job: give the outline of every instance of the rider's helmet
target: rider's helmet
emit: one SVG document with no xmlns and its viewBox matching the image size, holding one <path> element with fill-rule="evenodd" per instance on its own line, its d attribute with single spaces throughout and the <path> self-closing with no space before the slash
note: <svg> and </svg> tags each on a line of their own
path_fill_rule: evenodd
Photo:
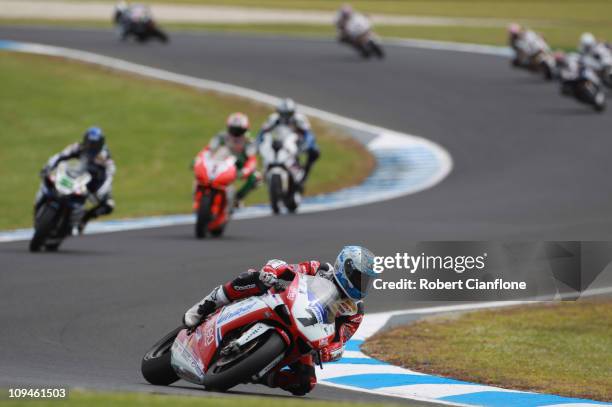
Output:
<svg viewBox="0 0 612 407">
<path fill-rule="evenodd" d="M 366 297 L 371 277 L 376 275 L 374 268 L 374 254 L 366 248 L 359 246 L 345 246 L 338 255 L 334 265 L 334 279 L 346 296 L 357 301 Z"/>
<path fill-rule="evenodd" d="M 105 144 L 105 137 L 102 131 L 99 127 L 94 127 L 87 129 L 83 136 L 82 147 L 83 152 L 91 159 L 95 158 L 101 151 Z"/>
<path fill-rule="evenodd" d="M 511 23 L 508 27 L 508 33 L 511 39 L 516 39 L 520 34 L 522 30 L 521 26 L 519 24 L 515 23 Z"/>
<path fill-rule="evenodd" d="M 226 122 L 227 128 L 227 133 L 232 136 L 239 138 L 244 136 L 249 129 L 250 125 L 248 117 L 245 114 L 238 112 L 229 115 Z"/>
<path fill-rule="evenodd" d="M 555 65 L 560 68 L 563 68 L 567 67 L 568 63 L 567 61 L 567 57 L 565 53 L 561 51 L 555 51 L 553 55 L 555 61 Z"/>
<path fill-rule="evenodd" d="M 296 105 L 293 100 L 289 98 L 284 98 L 286 99 L 281 100 L 279 104 L 277 105 L 276 110 L 279 116 L 280 122 L 284 124 L 289 124 L 290 120 L 294 116 L 296 109 Z"/>
<path fill-rule="evenodd" d="M 593 49 L 596 44 L 596 40 L 593 34 L 589 32 L 586 32 L 581 35 L 580 40 L 580 52 L 584 53 L 588 53 L 589 52 Z"/>
<path fill-rule="evenodd" d="M 344 19 L 348 19 L 353 13 L 353 9 L 350 5 L 345 3 L 345 4 L 342 5 L 339 12 L 340 17 Z"/>
</svg>

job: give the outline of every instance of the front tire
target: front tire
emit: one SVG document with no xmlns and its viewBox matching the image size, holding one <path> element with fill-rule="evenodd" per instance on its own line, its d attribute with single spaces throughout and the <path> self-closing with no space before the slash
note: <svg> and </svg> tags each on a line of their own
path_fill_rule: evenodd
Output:
<svg viewBox="0 0 612 407">
<path fill-rule="evenodd" d="M 280 210 L 280 206 L 279 204 L 282 198 L 282 182 L 280 174 L 272 174 L 269 185 L 269 195 L 271 207 L 274 214 L 279 214 Z"/>
<path fill-rule="evenodd" d="M 262 339 L 263 342 L 250 353 L 236 363 L 232 364 L 225 368 L 221 367 L 219 371 L 215 371 L 217 367 L 218 360 L 211 365 L 204 378 L 203 384 L 207 390 L 214 390 L 225 391 L 241 383 L 245 383 L 275 360 L 280 355 L 284 353 L 286 346 L 284 341 L 276 331 L 272 331 L 270 335 Z"/>
<path fill-rule="evenodd" d="M 208 229 L 208 225 L 211 220 L 210 208 L 212 201 L 212 192 L 209 193 L 203 192 L 200 202 L 199 208 L 197 214 L 197 218 L 195 226 L 195 234 L 198 239 L 205 238 Z"/>
<path fill-rule="evenodd" d="M 154 385 L 168 385 L 180 380 L 171 365 L 171 348 L 177 335 L 184 327 L 180 326 L 166 335 L 153 346 L 143 357 L 141 365 L 141 372 L 146 381 Z"/>
<path fill-rule="evenodd" d="M 29 249 L 32 252 L 38 252 L 41 248 L 48 236 L 55 226 L 55 222 L 57 215 L 57 210 L 45 204 L 40 210 L 40 215 L 36 217 L 35 224 L 35 232 L 30 242 Z"/>
</svg>

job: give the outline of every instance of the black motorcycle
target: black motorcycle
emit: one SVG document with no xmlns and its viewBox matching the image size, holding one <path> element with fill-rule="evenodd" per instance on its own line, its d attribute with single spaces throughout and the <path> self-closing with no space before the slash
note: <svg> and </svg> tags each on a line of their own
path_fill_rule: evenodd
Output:
<svg viewBox="0 0 612 407">
<path fill-rule="evenodd" d="M 151 39 L 157 39 L 164 43 L 169 41 L 168 35 L 156 24 L 147 8 L 141 7 L 134 7 L 121 11 L 117 11 L 114 16 L 114 21 L 119 31 L 119 36 L 120 40 L 124 41 L 131 37 L 135 38 L 138 42 L 143 43 Z"/>
<path fill-rule="evenodd" d="M 606 97 L 601 80 L 593 70 L 587 67 L 582 66 L 578 70 L 576 74 L 566 74 L 562 76 L 561 87 L 561 93 L 566 96 L 570 96 L 581 102 L 592 106 L 596 111 L 601 112 L 605 110 L 606 106 Z"/>
<path fill-rule="evenodd" d="M 77 225 L 83 215 L 88 192 L 87 186 L 92 177 L 84 165 L 65 162 L 61 162 L 53 173 L 44 177 L 44 201 L 36 210 L 34 222 L 34 233 L 29 246 L 31 252 L 39 252 L 43 247 L 48 251 L 57 251 L 63 240 L 71 235 L 73 227 Z"/>
</svg>

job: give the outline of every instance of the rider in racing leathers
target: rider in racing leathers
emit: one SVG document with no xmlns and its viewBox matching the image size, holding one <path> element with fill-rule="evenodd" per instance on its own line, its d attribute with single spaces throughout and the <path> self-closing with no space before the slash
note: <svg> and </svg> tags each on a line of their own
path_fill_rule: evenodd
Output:
<svg viewBox="0 0 612 407">
<path fill-rule="evenodd" d="M 271 131 L 276 127 L 280 125 L 286 125 L 296 132 L 299 137 L 299 150 L 306 154 L 306 163 L 304 167 L 304 174 L 300 182 L 300 186 L 303 191 L 305 182 L 314 163 L 320 156 L 320 151 L 308 120 L 303 114 L 296 112 L 297 107 L 294 101 L 289 98 L 285 98 L 277 105 L 276 112 L 269 116 L 268 120 L 264 124 L 258 136 L 257 143 L 261 144 L 264 134 Z"/>
<path fill-rule="evenodd" d="M 344 4 L 338 11 L 335 18 L 335 24 L 337 31 L 338 35 L 337 37 L 339 42 L 346 43 L 351 43 L 351 38 L 347 30 L 348 23 L 355 13 L 352 7 L 348 4 Z"/>
<path fill-rule="evenodd" d="M 226 146 L 236 158 L 236 167 L 238 171 L 238 178 L 244 179 L 246 183 L 236 192 L 236 206 L 239 206 L 241 202 L 257 185 L 260 179 L 260 174 L 256 171 L 257 161 L 256 153 L 257 151 L 255 144 L 249 136 L 248 132 L 250 125 L 248 117 L 244 113 L 237 112 L 230 115 L 226 122 L 226 131 L 220 133 L 213 137 L 209 144 L 210 151 L 214 151 L 221 146 Z"/>
<path fill-rule="evenodd" d="M 580 55 L 584 57 L 587 64 L 591 66 L 593 65 L 591 61 L 593 60 L 598 63 L 610 57 L 612 51 L 609 45 L 603 42 L 597 40 L 594 35 L 588 32 L 586 32 L 581 35 L 578 50 Z"/>
<path fill-rule="evenodd" d="M 512 63 L 517 66 L 530 66 L 534 58 L 539 54 L 543 52 L 546 53 L 550 52 L 550 48 L 543 38 L 542 36 L 531 30 L 522 28 L 520 25 L 514 23 L 509 26 L 509 44 L 515 52 L 515 56 Z"/>
<path fill-rule="evenodd" d="M 41 178 L 45 179 L 49 174 L 62 160 L 79 159 L 85 164 L 92 178 L 87 186 L 89 193 L 88 198 L 94 206 L 85 212 L 78 226 L 78 232 L 82 233 L 88 221 L 102 215 L 109 215 L 114 209 L 115 204 L 111 194 L 113 177 L 117 168 L 105 143 L 105 137 L 101 129 L 97 127 L 91 127 L 84 133 L 82 142 L 69 145 L 62 151 L 52 156 L 41 171 Z M 35 198 L 34 214 L 44 203 L 47 187 L 43 181 Z"/>
<path fill-rule="evenodd" d="M 321 351 L 321 362 L 336 361 L 342 357 L 345 345 L 360 325 L 364 314 L 363 299 L 366 295 L 370 279 L 375 274 L 373 270 L 374 255 L 367 249 L 359 246 L 345 246 L 339 254 L 333 266 L 329 263 L 322 264 L 318 261 L 310 261 L 297 264 L 288 264 L 280 260 L 271 260 L 259 270 L 251 269 L 241 274 L 234 279 L 218 287 L 188 310 L 183 317 L 186 327 L 195 328 L 218 308 L 236 300 L 265 293 L 269 287 L 277 286 L 279 280 L 291 281 L 296 273 L 319 276 L 334 282 L 339 289 L 342 298 L 336 318 L 336 335 L 333 341 Z M 263 377 L 260 383 L 272 387 L 279 387 L 296 395 L 304 395 L 314 388 L 316 381 L 313 359 L 311 355 L 306 355 L 289 366 L 289 370 L 281 370 L 282 365 Z"/>
</svg>

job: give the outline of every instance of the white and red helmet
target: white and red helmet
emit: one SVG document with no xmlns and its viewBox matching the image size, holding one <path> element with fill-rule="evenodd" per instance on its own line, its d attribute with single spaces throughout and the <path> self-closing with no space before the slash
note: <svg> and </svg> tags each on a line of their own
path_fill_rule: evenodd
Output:
<svg viewBox="0 0 612 407">
<path fill-rule="evenodd" d="M 250 126 L 248 116 L 240 112 L 236 112 L 229 115 L 226 123 L 228 135 L 229 134 L 236 137 L 242 137 L 249 130 Z"/>
<path fill-rule="evenodd" d="M 508 27 L 508 33 L 511 35 L 515 36 L 519 34 L 521 32 L 522 28 L 518 23 L 511 23 Z"/>
</svg>

